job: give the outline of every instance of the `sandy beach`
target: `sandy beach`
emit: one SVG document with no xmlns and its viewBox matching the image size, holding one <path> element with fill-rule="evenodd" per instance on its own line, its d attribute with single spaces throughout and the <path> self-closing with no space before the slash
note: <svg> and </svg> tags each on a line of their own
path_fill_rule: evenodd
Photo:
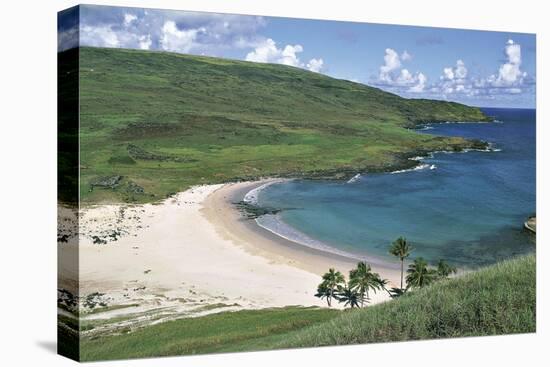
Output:
<svg viewBox="0 0 550 367">
<path fill-rule="evenodd" d="M 124 323 L 133 325 L 163 321 L 169 318 L 198 316 L 221 311 L 294 305 L 326 307 L 326 302 L 314 296 L 321 275 L 332 266 L 346 274 L 356 264 L 357 260 L 323 252 L 291 242 L 264 229 L 242 215 L 233 203 L 242 199 L 247 192 L 267 181 L 258 181 L 194 187 L 158 204 L 132 205 L 105 205 L 80 209 L 80 244 L 70 240 L 62 244 L 59 259 L 62 272 L 59 282 L 60 289 L 72 289 L 76 273 L 80 282 L 80 305 L 87 319 L 107 319 L 124 316 Z M 372 268 L 395 285 L 399 280 L 398 262 L 394 266 L 375 263 Z M 371 304 L 389 299 L 384 291 L 371 296 Z M 78 245 L 78 269 L 64 267 L 68 261 L 75 259 Z M 102 308 L 105 312 L 90 312 Z"/>
</svg>

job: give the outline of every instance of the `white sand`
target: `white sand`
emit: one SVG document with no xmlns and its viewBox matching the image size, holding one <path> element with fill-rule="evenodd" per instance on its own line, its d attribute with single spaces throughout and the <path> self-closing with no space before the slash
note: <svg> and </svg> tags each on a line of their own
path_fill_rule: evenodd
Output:
<svg viewBox="0 0 550 367">
<path fill-rule="evenodd" d="M 312 306 L 326 306 L 326 302 L 313 296 L 320 281 L 320 275 L 332 266 L 345 273 L 355 264 L 353 260 L 340 258 L 308 249 L 280 238 L 262 229 L 252 221 L 244 219 L 231 203 L 235 196 L 241 195 L 261 183 L 256 182 L 194 187 L 162 203 L 131 206 L 105 205 L 81 210 L 80 245 L 73 243 L 60 244 L 60 288 L 74 289 L 75 273 L 79 275 L 81 303 L 85 296 L 98 292 L 104 295 L 93 296 L 93 301 L 102 301 L 109 305 L 133 304 L 138 306 L 91 314 L 87 318 L 107 318 L 132 313 L 139 322 L 161 321 L 167 318 L 201 315 L 218 311 L 295 305 Z M 373 268 L 396 284 L 400 275 L 396 268 Z M 108 238 L 109 233 L 116 233 L 117 239 L 103 244 L 93 243 L 93 236 L 101 234 L 100 238 Z M 373 304 L 388 299 L 384 291 L 373 296 Z M 66 264 L 76 258 L 77 245 L 79 250 L 78 270 Z"/>
</svg>

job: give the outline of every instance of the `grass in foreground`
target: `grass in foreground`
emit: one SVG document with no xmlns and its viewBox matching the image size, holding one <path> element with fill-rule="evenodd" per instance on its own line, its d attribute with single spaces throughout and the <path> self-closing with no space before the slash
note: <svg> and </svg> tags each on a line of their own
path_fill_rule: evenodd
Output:
<svg viewBox="0 0 550 367">
<path fill-rule="evenodd" d="M 249 311 L 229 312 L 191 319 L 182 319 L 148 327 L 128 334 L 81 340 L 81 359 L 87 361 L 105 359 L 129 358 L 222 352 L 229 352 L 304 347 L 456 337 L 477 336 L 536 332 L 536 281 L 535 256 L 530 255 L 491 266 L 455 279 L 445 280 L 407 294 L 395 300 L 370 307 L 345 311 L 326 309 L 292 307 Z"/>
<path fill-rule="evenodd" d="M 346 313 L 326 323 L 305 329 L 288 336 L 274 348 L 306 347 L 426 339 L 524 333 L 536 332 L 536 264 L 534 254 L 521 258 L 505 261 L 455 279 L 444 280 L 405 295 L 394 301 Z"/>
<path fill-rule="evenodd" d="M 228 351 L 244 351 L 254 349 L 267 349 L 281 341 L 289 332 L 329 320 L 338 315 L 339 311 L 327 309 L 294 307 L 287 308 L 227 312 L 201 317 L 176 320 L 140 329 L 128 334 L 103 337 L 96 339 L 83 338 L 81 342 L 81 360 L 86 361 L 110 359 L 117 359 L 219 352 Z"/>
</svg>

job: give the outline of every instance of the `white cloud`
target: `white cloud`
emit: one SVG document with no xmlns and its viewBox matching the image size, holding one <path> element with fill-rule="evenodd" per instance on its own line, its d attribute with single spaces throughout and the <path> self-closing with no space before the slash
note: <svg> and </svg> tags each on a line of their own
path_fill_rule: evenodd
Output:
<svg viewBox="0 0 550 367">
<path fill-rule="evenodd" d="M 286 45 L 283 49 L 278 48 L 275 41 L 269 38 L 259 45 L 252 51 L 247 54 L 245 58 L 246 61 L 269 63 L 277 63 L 299 67 L 300 63 L 297 53 L 303 52 L 303 48 L 300 44 L 292 45 Z"/>
<path fill-rule="evenodd" d="M 440 83 L 432 88 L 435 90 L 437 90 L 445 95 L 455 93 L 466 93 L 466 94 L 471 92 L 471 87 L 468 80 L 467 81 L 468 70 L 463 60 L 458 59 L 454 67 L 443 67 L 443 73 L 440 77 Z"/>
<path fill-rule="evenodd" d="M 398 83 L 396 84 L 405 85 L 412 83 L 414 80 L 414 76 L 406 69 L 401 69 L 399 75 L 395 81 Z"/>
<path fill-rule="evenodd" d="M 380 73 L 379 77 L 381 81 L 391 82 L 391 73 L 396 70 L 400 68 L 401 64 L 400 58 L 398 53 L 394 50 L 390 48 L 385 49 L 384 64 L 380 68 Z"/>
<path fill-rule="evenodd" d="M 223 57 L 235 57 L 235 50 L 247 50 L 243 53 L 249 61 L 278 63 L 307 69 L 313 72 L 322 72 L 326 66 L 323 58 L 309 58 L 307 62 L 300 59 L 305 48 L 300 44 L 289 44 L 278 46 L 274 40 L 263 36 L 260 31 L 267 23 L 264 17 L 194 12 L 147 9 L 113 8 L 90 6 L 82 6 L 80 10 L 80 41 L 82 46 L 113 47 L 166 51 Z M 59 50 L 74 47 L 78 44 L 78 26 L 70 32 L 63 30 L 59 33 Z"/>
<path fill-rule="evenodd" d="M 293 46 L 291 45 L 286 45 L 281 54 L 282 57 L 279 58 L 278 62 L 282 64 L 291 66 L 295 66 L 297 67 L 301 65 L 301 64 L 297 55 L 297 53 L 301 53 L 303 51 L 303 47 L 298 44 Z"/>
<path fill-rule="evenodd" d="M 507 41 L 507 45 L 505 49 L 505 52 L 509 59 L 509 62 L 515 64 L 521 64 L 521 46 L 518 44 L 514 43 L 514 41 L 510 39 Z"/>
<path fill-rule="evenodd" d="M 527 73 L 521 70 L 522 57 L 521 54 L 521 46 L 510 39 L 505 46 L 504 52 L 507 58 L 507 62 L 501 65 L 499 69 L 498 75 L 493 75 L 488 78 L 488 81 L 495 87 L 516 87 L 522 84 L 525 77 L 527 77 Z M 518 88 L 512 88 L 510 89 L 516 91 Z"/>
<path fill-rule="evenodd" d="M 324 63 L 323 59 L 321 58 L 317 59 L 313 58 L 307 63 L 306 68 L 311 71 L 314 72 L 319 72 L 323 69 Z"/>
<path fill-rule="evenodd" d="M 125 13 L 124 16 L 124 26 L 128 27 L 133 21 L 137 20 L 137 16 L 133 14 Z"/>
<path fill-rule="evenodd" d="M 419 93 L 424 91 L 426 86 L 427 78 L 422 72 L 416 74 L 416 78 L 415 85 L 411 86 L 408 91 L 415 93 Z"/>
<path fill-rule="evenodd" d="M 298 55 L 299 53 L 303 52 L 303 46 L 299 44 L 293 45 L 287 45 L 283 48 L 279 48 L 274 40 L 270 38 L 268 38 L 254 48 L 255 49 L 246 55 L 245 60 L 248 61 L 266 63 L 275 63 L 302 68 L 306 68 L 311 71 L 316 72 L 320 72 L 324 65 L 324 61 L 320 58 L 318 59 L 312 58 L 306 65 L 301 61 Z"/>
<path fill-rule="evenodd" d="M 139 39 L 139 48 L 143 50 L 148 50 L 150 49 L 152 44 L 152 40 L 150 35 L 146 35 L 148 36 L 140 36 Z"/>
<path fill-rule="evenodd" d="M 384 63 L 380 68 L 378 80 L 375 84 L 383 85 L 392 89 L 401 90 L 416 93 L 423 92 L 426 86 L 427 78 L 422 72 L 411 73 L 407 68 L 401 68 L 403 61 L 409 61 L 412 57 L 406 50 L 400 56 L 394 49 L 388 48 L 385 50 Z"/>
<path fill-rule="evenodd" d="M 463 61 L 459 59 L 460 60 L 457 60 L 455 69 L 454 70 L 455 77 L 458 79 L 464 79 L 467 77 L 468 71 Z"/>
<path fill-rule="evenodd" d="M 245 58 L 246 61 L 259 62 L 270 62 L 279 56 L 282 51 L 278 50 L 275 43 L 272 39 L 267 39 L 263 44 L 256 47 L 254 51 L 248 53 Z"/>
<path fill-rule="evenodd" d="M 120 43 L 119 38 L 116 32 L 109 26 L 96 27 L 82 26 L 80 32 L 80 43 L 84 45 L 90 46 L 103 47 L 120 47 Z"/>
<path fill-rule="evenodd" d="M 212 55 L 217 54 L 223 57 L 225 50 L 251 48 L 264 38 L 258 34 L 258 30 L 267 25 L 263 17 L 177 11 L 147 9 L 113 8 L 89 6 L 80 6 L 80 23 L 83 46 L 116 47 L 126 48 L 168 50 L 175 52 L 181 52 Z M 112 41 L 116 37 L 118 43 Z M 104 33 L 109 33 L 110 39 Z"/>
<path fill-rule="evenodd" d="M 443 70 L 444 76 L 443 74 L 442 79 L 451 80 L 455 79 L 454 78 L 454 72 L 452 67 L 445 67 Z"/>
<path fill-rule="evenodd" d="M 460 83 L 467 77 L 468 71 L 466 67 L 464 62 L 460 59 L 456 61 L 456 67 L 445 67 L 443 70 L 443 74 L 440 79 L 448 81 L 456 81 Z"/>
<path fill-rule="evenodd" d="M 162 49 L 169 51 L 183 52 L 184 53 L 189 52 L 194 47 L 197 36 L 199 32 L 205 32 L 204 28 L 180 30 L 174 21 L 166 21 L 162 28 L 162 33 L 160 39 L 160 45 Z"/>
</svg>

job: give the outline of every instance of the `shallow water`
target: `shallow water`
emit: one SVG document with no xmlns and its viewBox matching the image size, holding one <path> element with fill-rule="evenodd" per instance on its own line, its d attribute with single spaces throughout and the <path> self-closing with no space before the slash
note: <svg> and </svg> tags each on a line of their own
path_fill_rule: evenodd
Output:
<svg viewBox="0 0 550 367">
<path fill-rule="evenodd" d="M 536 210 L 535 110 L 485 109 L 488 114 L 497 118 L 500 123 L 455 123 L 431 125 L 421 133 L 476 138 L 491 142 L 495 152 L 437 153 L 421 162 L 424 168 L 392 174 L 363 174 L 349 183 L 341 181 L 307 181 L 299 180 L 274 184 L 263 189 L 257 198 L 260 205 L 287 209 L 277 215 L 260 218 L 260 224 L 287 237 L 314 247 L 328 246 L 340 252 L 391 258 L 387 253 L 390 242 L 403 235 L 413 244 L 415 257 L 422 256 L 433 262 L 442 258 L 461 266 L 472 267 L 491 263 L 516 255 L 535 251 L 534 236 L 523 229 L 523 221 Z"/>
</svg>

